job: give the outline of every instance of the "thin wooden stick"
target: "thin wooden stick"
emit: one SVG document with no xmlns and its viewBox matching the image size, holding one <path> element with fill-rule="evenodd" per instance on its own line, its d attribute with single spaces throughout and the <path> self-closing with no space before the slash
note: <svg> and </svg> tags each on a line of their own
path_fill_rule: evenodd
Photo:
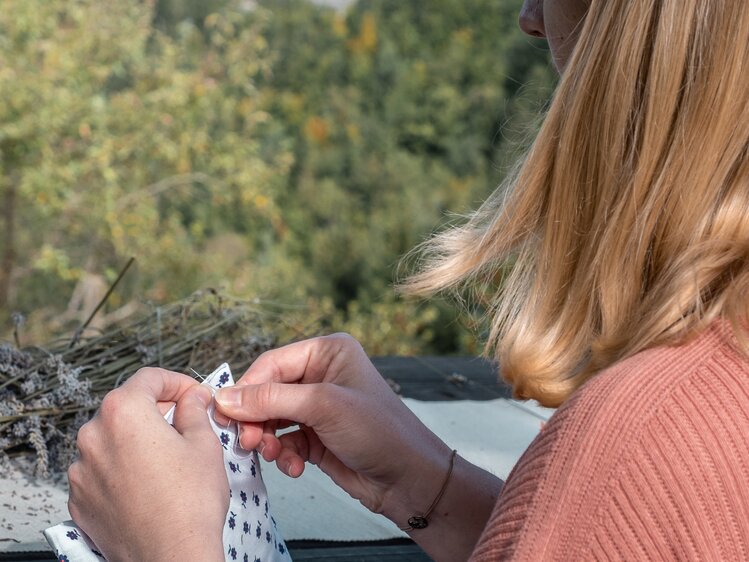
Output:
<svg viewBox="0 0 749 562">
<path fill-rule="evenodd" d="M 19 411 L 7 410 L 0 417 L 0 436 L 4 441 L 0 455 L 34 454 L 34 448 L 27 438 L 28 427 L 41 423 L 47 446 L 58 448 L 55 458 L 66 458 L 68 444 L 57 439 L 69 438 L 77 425 L 97 408 L 102 396 L 142 366 L 159 364 L 164 367 L 184 372 L 202 372 L 213 367 L 219 362 L 228 361 L 238 370 L 244 369 L 263 351 L 269 348 L 277 340 L 266 336 L 268 327 L 288 329 L 288 323 L 283 321 L 284 309 L 274 304 L 266 307 L 265 303 L 257 300 L 248 301 L 222 295 L 215 291 L 204 290 L 182 301 L 152 308 L 151 313 L 119 325 L 102 334 L 83 336 L 87 323 L 81 327 L 72 346 L 68 340 L 55 340 L 45 348 L 38 347 L 18 350 L 24 357 L 22 363 L 0 374 L 0 390 L 8 395 L 9 404 L 20 403 Z M 54 465 L 52 470 L 61 470 L 66 467 Z"/>
<path fill-rule="evenodd" d="M 110 296 L 134 262 L 136 257 L 131 257 L 126 264 L 99 303 L 89 317 L 75 333 L 69 345 L 69 349 L 73 348 L 78 342 L 81 336 L 85 330 L 99 311 L 104 305 Z"/>
</svg>

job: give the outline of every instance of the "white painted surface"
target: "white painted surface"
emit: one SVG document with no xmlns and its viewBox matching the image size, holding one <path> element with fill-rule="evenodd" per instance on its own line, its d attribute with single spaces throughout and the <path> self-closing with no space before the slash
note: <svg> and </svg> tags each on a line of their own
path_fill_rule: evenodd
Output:
<svg viewBox="0 0 749 562">
<path fill-rule="evenodd" d="M 404 403 L 429 427 L 464 458 L 504 478 L 539 431 L 542 422 L 553 412 L 528 403 L 502 399 L 489 401 L 422 402 L 405 398 Z M 286 540 L 305 539 L 336 540 L 375 540 L 403 536 L 397 527 L 383 517 L 372 514 L 332 483 L 326 475 L 313 466 L 307 467 L 303 476 L 296 480 L 288 478 L 271 465 L 263 462 L 263 476 L 268 488 L 272 511 Z M 28 550 L 48 550 L 41 531 L 52 524 L 69 519 L 66 505 L 67 495 L 64 479 L 58 482 L 38 481 L 16 469 L 0 477 L 0 552 Z"/>
<path fill-rule="evenodd" d="M 16 466 L 0 477 L 0 552 L 49 550 L 47 543 L 42 534 L 43 529 L 64 520 L 70 519 L 67 508 L 67 487 L 64 478 L 58 479 L 58 483 L 48 480 L 36 480 Z"/>
<path fill-rule="evenodd" d="M 504 479 L 539 431 L 542 422 L 550 416 L 550 411 L 510 400 L 437 402 L 421 402 L 405 398 L 405 402 L 418 417 L 450 446 L 457 449 L 462 457 Z M 314 466 L 308 467 L 300 478 L 295 480 L 285 476 L 273 466 L 263 465 L 263 474 L 271 500 L 271 506 L 285 539 L 360 540 L 388 539 L 404 535 L 396 526 L 383 517 L 373 514 L 334 485 L 327 476 Z"/>
</svg>

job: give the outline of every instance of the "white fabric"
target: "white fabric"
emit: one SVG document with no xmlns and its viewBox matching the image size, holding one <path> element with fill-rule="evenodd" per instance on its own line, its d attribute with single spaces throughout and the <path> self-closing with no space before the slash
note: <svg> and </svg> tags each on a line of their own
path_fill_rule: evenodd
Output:
<svg viewBox="0 0 749 562">
<path fill-rule="evenodd" d="M 261 474 L 257 453 L 242 450 L 238 445 L 236 423 L 226 427 L 218 426 L 210 415 L 211 424 L 224 449 L 224 460 L 230 487 L 230 503 L 223 534 L 225 561 L 256 562 L 285 562 L 291 560 L 286 546 L 277 528 L 276 523 L 270 512 L 267 493 Z M 44 530 L 45 536 L 57 555 L 60 562 L 96 562 L 105 559 L 90 540 L 71 520 Z M 205 379 L 204 384 L 216 389 L 234 384 L 228 365 L 224 364 Z M 164 417 L 169 423 L 173 423 L 174 407 Z"/>
</svg>

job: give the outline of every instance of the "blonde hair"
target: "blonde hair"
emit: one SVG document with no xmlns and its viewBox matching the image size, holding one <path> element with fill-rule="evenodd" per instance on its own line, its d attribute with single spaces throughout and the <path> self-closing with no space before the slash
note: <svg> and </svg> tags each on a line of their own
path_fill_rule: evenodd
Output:
<svg viewBox="0 0 749 562">
<path fill-rule="evenodd" d="M 488 352 L 493 352 L 518 398 L 533 398 L 548 406 L 557 406 L 591 376 L 614 363 L 652 346 L 681 343 L 721 315 L 740 325 L 749 309 L 749 2 L 732 0 L 592 0 L 576 47 L 537 138 L 515 173 L 462 225 L 448 229 L 417 248 L 420 269 L 400 287 L 410 294 L 425 295 L 470 287 L 490 287 Z"/>
</svg>

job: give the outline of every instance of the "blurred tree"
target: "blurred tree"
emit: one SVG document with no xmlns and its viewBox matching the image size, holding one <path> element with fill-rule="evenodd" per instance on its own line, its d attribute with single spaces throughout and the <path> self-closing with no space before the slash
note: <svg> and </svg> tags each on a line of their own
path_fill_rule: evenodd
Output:
<svg viewBox="0 0 749 562">
<path fill-rule="evenodd" d="M 176 32 L 177 27 L 184 22 L 189 22 L 202 30 L 205 20 L 210 14 L 218 12 L 230 7 L 237 7 L 243 10 L 252 5 L 252 2 L 245 2 L 241 4 L 233 4 L 227 0 L 156 0 L 153 12 L 153 23 L 159 28 L 169 32 Z"/>
<path fill-rule="evenodd" d="M 477 340 L 462 328 L 453 309 L 441 302 L 415 303 L 393 297 L 391 286 L 398 258 L 437 228 L 448 213 L 469 211 L 492 191 L 527 140 L 555 81 L 544 47 L 522 35 L 515 23 L 520 0 L 432 0 L 427 11 L 419 1 L 359 0 L 343 12 L 302 0 L 25 0 L 0 0 L 0 175 L 0 310 L 38 311 L 36 326 L 55 329 L 77 309 L 69 295 L 111 280 L 129 255 L 138 257 L 137 274 L 129 275 L 110 303 L 116 308 L 137 300 L 165 301 L 207 285 L 223 285 L 239 295 L 304 303 L 309 318 L 327 317 L 327 328 L 352 330 L 372 352 L 477 352 Z"/>
<path fill-rule="evenodd" d="M 539 42 L 525 38 L 516 25 L 519 0 L 433 1 L 427 11 L 418 3 L 399 0 L 360 0 L 344 12 L 323 9 L 303 0 L 263 0 L 259 3 L 272 14 L 265 34 L 272 52 L 280 54 L 273 71 L 261 84 L 267 108 L 277 126 L 291 138 L 295 158 L 288 185 L 278 196 L 289 235 L 279 242 L 287 258 L 299 264 L 290 268 L 304 271 L 304 293 L 331 298 L 340 313 L 338 326 L 360 332 L 361 316 L 372 314 L 382 318 L 387 308 L 394 317 L 411 305 L 386 297 L 398 258 L 440 225 L 446 212 L 466 212 L 498 185 L 532 129 L 555 82 L 546 50 Z M 435 304 L 423 326 L 422 349 L 465 350 L 467 339 L 450 308 Z"/>
<path fill-rule="evenodd" d="M 207 238 L 237 229 L 253 234 L 246 239 L 259 240 L 274 216 L 273 193 L 290 160 L 283 151 L 261 155 L 260 132 L 268 115 L 259 108 L 255 78 L 270 69 L 266 45 L 260 31 L 262 15 L 231 8 L 203 17 L 201 30 L 188 20 L 180 23 L 173 38 L 153 28 L 153 4 L 134 0 L 122 2 L 31 0 L 0 11 L 0 94 L 6 102 L 0 109 L 0 142 L 4 204 L 3 275 L 0 279 L 0 303 L 28 309 L 41 304 L 35 274 L 46 276 L 43 304 L 62 305 L 83 268 L 114 271 L 130 254 L 139 258 L 140 279 L 125 298 L 136 294 L 157 299 L 173 298 L 206 283 L 218 282 L 230 272 L 210 270 L 200 254 Z"/>
</svg>

